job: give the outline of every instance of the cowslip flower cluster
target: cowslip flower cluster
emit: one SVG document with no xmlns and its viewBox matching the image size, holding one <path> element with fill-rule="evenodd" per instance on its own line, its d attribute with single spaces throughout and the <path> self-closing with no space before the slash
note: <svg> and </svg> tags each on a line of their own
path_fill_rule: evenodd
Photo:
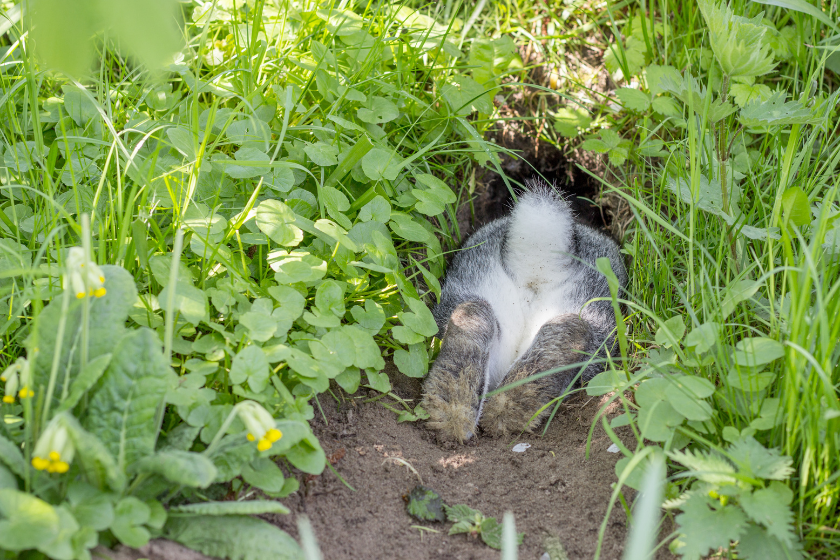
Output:
<svg viewBox="0 0 840 560">
<path fill-rule="evenodd" d="M 31 375 L 30 364 L 26 358 L 20 357 L 4 371 L 0 377 L 0 382 L 5 382 L 4 391 L 3 402 L 9 404 L 14 403 L 16 396 L 22 399 L 32 397 L 34 393 L 31 388 Z"/>
<path fill-rule="evenodd" d="M 79 247 L 73 247 L 69 251 L 66 263 L 66 272 L 64 276 L 64 289 L 71 289 L 78 299 L 84 298 L 86 295 L 98 297 L 102 297 L 106 294 L 106 290 L 104 286 L 105 278 L 100 268 L 92 261 L 86 259 L 83 248 Z"/>
<path fill-rule="evenodd" d="M 257 449 L 262 452 L 271 448 L 273 444 L 282 438 L 282 432 L 275 427 L 275 420 L 268 411 L 256 402 L 252 401 L 243 401 L 237 405 L 237 413 L 239 417 L 245 425 L 247 430 L 247 439 L 250 441 L 257 441 Z"/>
<path fill-rule="evenodd" d="M 68 471 L 74 457 L 75 449 L 66 428 L 61 420 L 61 416 L 56 416 L 50 422 L 37 441 L 33 454 L 32 465 L 36 470 L 45 470 L 50 473 L 64 473 Z"/>
</svg>

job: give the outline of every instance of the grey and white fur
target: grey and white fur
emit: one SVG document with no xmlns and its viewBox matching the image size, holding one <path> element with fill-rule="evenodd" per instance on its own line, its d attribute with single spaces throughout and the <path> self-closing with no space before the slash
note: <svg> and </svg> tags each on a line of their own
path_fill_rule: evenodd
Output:
<svg viewBox="0 0 840 560">
<path fill-rule="evenodd" d="M 509 215 L 483 226 L 469 238 L 450 264 L 442 289 L 441 302 L 432 310 L 442 336 L 442 348 L 425 382 L 423 404 L 430 416 L 428 426 L 441 431 L 443 437 L 465 442 L 481 427 L 485 433 L 504 436 L 537 427 L 552 407 L 533 417 L 545 405 L 562 394 L 577 377 L 584 383 L 603 369 L 603 358 L 614 346 L 615 317 L 610 301 L 590 301 L 596 298 L 610 298 L 607 280 L 596 268 L 596 258 L 607 257 L 623 289 L 628 279 L 617 244 L 611 238 L 575 220 L 569 204 L 551 187 L 542 181 L 531 181 Z M 498 388 L 539 373 L 574 364 L 582 365 L 539 378 L 487 398 L 486 394 Z"/>
</svg>

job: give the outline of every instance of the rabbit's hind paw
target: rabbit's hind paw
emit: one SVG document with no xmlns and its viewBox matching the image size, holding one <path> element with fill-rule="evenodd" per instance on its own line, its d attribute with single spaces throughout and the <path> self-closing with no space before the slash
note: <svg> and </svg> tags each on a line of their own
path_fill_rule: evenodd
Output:
<svg viewBox="0 0 840 560">
<path fill-rule="evenodd" d="M 461 443 L 470 439 L 475 433 L 478 416 L 480 397 L 476 389 L 476 382 L 481 373 L 472 365 L 465 367 L 463 371 L 457 376 L 446 375 L 430 376 L 426 383 L 422 406 L 429 413 L 428 427 L 439 430 L 444 438 L 453 439 Z"/>
<path fill-rule="evenodd" d="M 547 401 L 534 384 L 526 384 L 488 398 L 483 408 L 481 419 L 481 426 L 483 431 L 490 436 L 501 437 L 515 436 L 523 432 L 530 432 L 540 424 L 547 411 L 537 413 Z"/>
</svg>

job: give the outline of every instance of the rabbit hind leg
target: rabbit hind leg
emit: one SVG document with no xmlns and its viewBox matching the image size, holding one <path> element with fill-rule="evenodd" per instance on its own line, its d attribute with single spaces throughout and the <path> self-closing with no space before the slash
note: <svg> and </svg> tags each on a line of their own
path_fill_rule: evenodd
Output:
<svg viewBox="0 0 840 560">
<path fill-rule="evenodd" d="M 545 406 L 563 393 L 578 375 L 580 368 L 571 368 L 543 376 L 492 396 L 488 398 L 483 409 L 481 424 L 482 429 L 490 435 L 505 437 L 536 428 L 550 412 L 551 408 Z M 500 386 L 503 387 L 553 369 L 588 361 L 586 352 L 592 348 L 593 333 L 588 323 L 575 314 L 564 314 L 551 319 L 541 327 L 530 347 L 511 367 Z"/>
<path fill-rule="evenodd" d="M 492 345 L 497 338 L 499 327 L 491 306 L 485 300 L 462 302 L 452 313 L 445 329 L 440 352 L 425 382 L 422 406 L 429 414 L 428 426 L 441 432 L 444 438 L 453 439 L 463 443 L 474 435 L 486 386 L 486 371 Z"/>
</svg>

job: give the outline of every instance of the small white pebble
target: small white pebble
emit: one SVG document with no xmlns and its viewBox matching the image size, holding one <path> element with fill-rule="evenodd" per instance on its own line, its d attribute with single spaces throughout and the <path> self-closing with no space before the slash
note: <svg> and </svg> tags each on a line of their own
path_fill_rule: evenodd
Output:
<svg viewBox="0 0 840 560">
<path fill-rule="evenodd" d="M 540 560 L 551 560 L 548 552 L 545 552 L 540 558 Z"/>
<path fill-rule="evenodd" d="M 520 443 L 515 445 L 512 449 L 513 452 L 521 453 L 531 447 L 531 444 L 527 443 Z"/>
<path fill-rule="evenodd" d="M 615 444 L 614 443 L 609 447 L 608 447 L 607 451 L 611 453 L 617 453 L 620 451 L 619 447 Z"/>
</svg>

